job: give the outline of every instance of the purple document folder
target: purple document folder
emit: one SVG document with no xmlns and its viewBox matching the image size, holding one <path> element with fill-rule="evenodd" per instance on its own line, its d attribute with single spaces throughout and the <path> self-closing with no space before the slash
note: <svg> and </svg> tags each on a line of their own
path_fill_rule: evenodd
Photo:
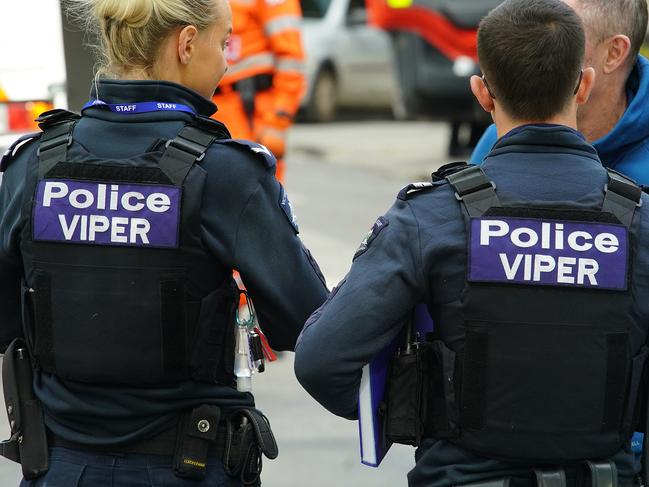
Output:
<svg viewBox="0 0 649 487">
<path fill-rule="evenodd" d="M 386 382 L 390 361 L 404 339 L 403 334 L 399 334 L 393 343 L 380 352 L 363 368 L 361 382 L 359 389 L 359 431 L 361 462 L 367 466 L 378 467 L 388 451 L 391 445 L 385 437 L 383 418 L 379 413 L 379 408 L 385 397 Z M 419 333 L 420 340 L 424 340 L 427 332 L 433 331 L 433 322 L 426 305 L 422 304 L 415 307 L 413 312 L 414 326 L 414 334 Z"/>
</svg>

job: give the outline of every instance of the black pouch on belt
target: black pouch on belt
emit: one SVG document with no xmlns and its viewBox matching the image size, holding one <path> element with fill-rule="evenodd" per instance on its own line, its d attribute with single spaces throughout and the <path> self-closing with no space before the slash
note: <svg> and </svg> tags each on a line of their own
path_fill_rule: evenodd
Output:
<svg viewBox="0 0 649 487">
<path fill-rule="evenodd" d="M 182 417 L 179 424 L 173 462 L 174 474 L 179 477 L 197 480 L 204 479 L 206 474 L 208 452 L 210 444 L 216 441 L 221 414 L 219 406 L 207 405 L 201 405 Z"/>
<path fill-rule="evenodd" d="M 239 478 L 243 485 L 257 485 L 262 469 L 262 452 L 268 459 L 275 459 L 278 455 L 278 447 L 267 418 L 257 410 L 251 409 L 239 409 L 230 414 L 226 420 L 226 440 L 224 458 L 224 469 L 229 476 Z"/>
</svg>

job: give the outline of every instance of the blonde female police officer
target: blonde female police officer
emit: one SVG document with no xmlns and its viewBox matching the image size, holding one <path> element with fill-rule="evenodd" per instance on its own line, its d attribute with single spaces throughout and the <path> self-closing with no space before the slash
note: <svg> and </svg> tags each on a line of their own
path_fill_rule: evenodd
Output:
<svg viewBox="0 0 649 487">
<path fill-rule="evenodd" d="M 73 486 L 130 485 L 256 485 L 259 450 L 273 457 L 277 452 L 266 420 L 254 410 L 253 396 L 233 388 L 233 312 L 238 296 L 231 286 L 231 269 L 240 270 L 273 348 L 291 351 L 305 320 L 324 300 L 327 292 L 324 280 L 308 250 L 301 243 L 285 192 L 274 176 L 274 159 L 262 145 L 231 140 L 224 126 L 208 118 L 217 109 L 209 99 L 226 70 L 224 51 L 232 25 L 227 0 L 81 0 L 74 2 L 98 28 L 105 63 L 80 118 L 63 111 L 41 116 L 42 131 L 15 145 L 2 160 L 4 179 L 0 192 L 0 331 L 4 346 L 23 333 L 34 365 L 34 392 L 42 404 L 50 451 L 49 466 L 24 481 L 24 485 Z"/>
</svg>

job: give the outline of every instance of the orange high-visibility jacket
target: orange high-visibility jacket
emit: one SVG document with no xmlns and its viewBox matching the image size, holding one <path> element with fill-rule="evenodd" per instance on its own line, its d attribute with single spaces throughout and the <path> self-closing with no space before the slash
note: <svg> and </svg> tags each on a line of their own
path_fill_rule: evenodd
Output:
<svg viewBox="0 0 649 487">
<path fill-rule="evenodd" d="M 221 87 L 226 87 L 242 79 L 261 74 L 269 74 L 273 76 L 272 86 L 274 111 L 280 118 L 294 116 L 298 109 L 305 86 L 305 76 L 304 53 L 301 40 L 301 27 L 302 15 L 299 0 L 230 0 L 233 17 L 233 31 L 227 52 L 229 68 L 220 84 Z"/>
</svg>

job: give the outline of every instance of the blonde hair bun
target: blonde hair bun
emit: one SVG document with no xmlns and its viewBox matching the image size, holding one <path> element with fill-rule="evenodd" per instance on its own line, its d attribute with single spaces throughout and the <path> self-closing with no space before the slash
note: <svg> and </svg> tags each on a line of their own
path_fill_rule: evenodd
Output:
<svg viewBox="0 0 649 487">
<path fill-rule="evenodd" d="M 198 30 L 206 30 L 217 18 L 217 0 L 64 0 L 68 14 L 85 25 L 87 30 L 99 39 L 99 53 L 101 57 L 101 64 L 97 74 L 118 76 L 126 70 L 137 68 L 150 73 L 156 62 L 160 46 L 170 33 L 176 29 L 193 24 Z"/>
<path fill-rule="evenodd" d="M 146 25 L 154 14 L 156 7 L 157 0 L 91 0 L 92 8 L 95 18 L 126 24 L 130 27 L 141 27 Z"/>
</svg>

